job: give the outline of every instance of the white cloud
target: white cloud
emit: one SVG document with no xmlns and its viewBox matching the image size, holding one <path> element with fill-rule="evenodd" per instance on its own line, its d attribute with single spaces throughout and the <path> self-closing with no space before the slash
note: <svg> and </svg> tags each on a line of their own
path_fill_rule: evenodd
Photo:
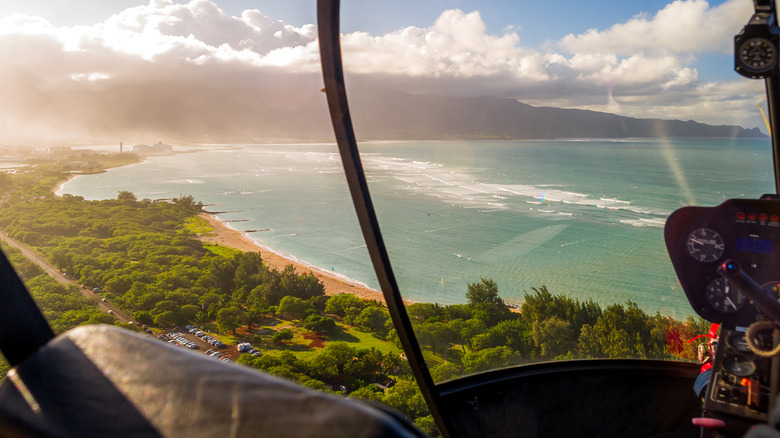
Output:
<svg viewBox="0 0 780 438">
<path fill-rule="evenodd" d="M 42 74 L 70 77 L 92 74 L 92 69 L 122 80 L 143 79 L 154 73 L 176 70 L 188 70 L 186 76 L 197 76 L 196 69 L 208 66 L 240 70 L 253 67 L 272 66 L 295 66 L 299 59 L 303 64 L 297 66 L 310 72 L 317 71 L 317 58 L 312 62 L 312 53 L 317 54 L 315 27 L 296 28 L 271 19 L 254 10 L 245 11 L 240 18 L 228 16 L 208 0 L 194 0 L 187 4 L 178 4 L 165 0 L 156 0 L 147 5 L 125 10 L 94 26 L 55 27 L 41 18 L 16 15 L 0 20 L 0 45 L 9 46 L 12 39 L 18 52 L 25 51 L 42 62 L 45 58 L 65 60 L 57 69 L 35 69 Z M 46 40 L 58 53 L 43 53 L 35 46 Z M 30 59 L 26 56 L 17 60 L 25 62 L 16 66 L 21 69 L 29 68 Z M 5 69 L 13 68 L 15 59 L 11 59 Z M 203 74 L 213 74 L 204 69 Z M 68 67 L 78 70 L 69 72 Z"/>
<path fill-rule="evenodd" d="M 478 12 L 465 13 L 459 10 L 449 10 L 443 12 L 430 28 L 409 27 L 378 37 L 361 32 L 344 35 L 342 41 L 346 69 L 354 73 L 368 74 L 391 71 L 404 75 L 442 77 L 486 77 L 508 73 L 524 76 L 536 76 L 541 79 L 544 73 L 538 58 L 539 54 L 518 47 L 519 38 L 516 33 L 508 33 L 501 36 L 485 34 L 485 26 Z"/>
<path fill-rule="evenodd" d="M 345 34 L 342 40 L 346 70 L 367 80 L 373 75 L 381 75 L 385 82 L 391 76 L 394 84 L 403 84 L 413 91 L 445 91 L 468 94 L 489 92 L 543 105 L 554 105 L 608 111 L 620 105 L 621 111 L 638 116 L 660 113 L 641 104 L 651 98 L 667 118 L 677 118 L 674 109 L 682 104 L 678 100 L 683 92 L 687 97 L 707 88 L 701 83 L 696 61 L 699 56 L 730 53 L 734 34 L 746 23 L 752 12 L 751 0 L 730 0 L 713 7 L 703 0 L 677 0 L 653 15 L 643 14 L 604 30 L 590 30 L 582 34 L 565 36 L 557 45 L 542 49 L 522 47 L 517 33 L 508 32 L 499 36 L 488 34 L 478 12 L 446 11 L 428 28 L 409 27 L 381 36 L 359 33 Z M 722 115 L 730 113 L 734 108 L 714 109 L 716 104 L 711 95 L 702 98 L 710 103 L 694 118 L 701 121 L 724 121 Z M 744 123 L 755 127 L 754 119 L 727 119 L 728 123 Z M 680 110 L 680 118 L 689 115 L 690 110 Z"/>
<path fill-rule="evenodd" d="M 358 82 L 422 92 L 473 94 L 489 93 L 514 97 L 531 104 L 611 111 L 638 117 L 688 118 L 711 123 L 758 125 L 754 101 L 763 94 L 757 83 L 739 79 L 703 84 L 695 62 L 700 56 L 730 52 L 733 36 L 749 18 L 752 7 L 750 0 L 729 0 L 713 8 L 703 0 L 676 0 L 653 15 L 644 14 L 602 30 L 593 29 L 579 35 L 568 35 L 555 45 L 538 48 L 522 47 L 519 26 L 508 27 L 502 35 L 489 35 L 478 11 L 445 10 L 430 27 L 406 27 L 381 36 L 358 31 L 341 36 L 346 71 Z M 94 26 L 55 27 L 42 18 L 16 15 L 0 19 L 0 85 L 0 96 L 19 96 L 20 90 L 1 89 L 23 79 L 27 89 L 45 91 L 79 85 L 92 89 L 120 84 L 142 84 L 146 81 L 179 81 L 229 87 L 242 84 L 262 86 L 264 73 L 305 74 L 314 79 L 319 73 L 319 55 L 315 25 L 293 27 L 253 9 L 245 11 L 238 17 L 227 15 L 210 0 L 194 0 L 182 5 L 169 0 L 152 0 L 146 5 L 127 9 Z M 301 106 L 318 94 L 307 91 L 294 101 Z M 307 86 L 319 90 L 318 80 L 306 80 Z"/>
<path fill-rule="evenodd" d="M 590 53 L 606 53 L 624 56 L 631 56 L 637 53 L 698 53 L 707 52 L 730 53 L 733 37 L 744 25 L 753 13 L 753 4 L 748 0 L 730 0 L 713 8 L 704 0 L 677 0 L 665 7 L 652 17 L 642 14 L 624 23 L 616 24 L 604 31 L 592 29 L 581 35 L 568 35 L 561 40 L 560 46 L 569 52 L 577 54 Z"/>
</svg>

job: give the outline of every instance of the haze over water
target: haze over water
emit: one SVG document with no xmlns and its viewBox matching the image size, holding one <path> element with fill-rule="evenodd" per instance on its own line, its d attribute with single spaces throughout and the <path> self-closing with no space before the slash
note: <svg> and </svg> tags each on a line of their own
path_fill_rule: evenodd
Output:
<svg viewBox="0 0 780 438">
<path fill-rule="evenodd" d="M 691 139 L 643 140 L 395 142 L 361 144 L 362 157 L 393 267 L 403 295 L 413 300 L 447 304 L 465 302 L 466 284 L 487 277 L 495 279 L 506 302 L 519 304 L 530 288 L 545 285 L 552 292 L 606 304 L 634 301 L 647 311 L 679 317 L 692 313 L 673 272 L 663 241 L 663 225 L 670 212 L 685 205 L 713 206 L 733 197 L 754 198 L 774 190 L 769 140 Z M 64 185 L 60 192 L 96 199 L 115 198 L 119 190 L 132 190 L 140 200 L 192 195 L 214 211 L 224 211 L 218 217 L 240 231 L 255 230 L 248 235 L 266 247 L 309 264 L 379 288 L 356 219 L 335 145 L 306 144 L 302 145 L 252 145 L 149 158 L 146 162 L 96 175 L 81 176 Z"/>
</svg>

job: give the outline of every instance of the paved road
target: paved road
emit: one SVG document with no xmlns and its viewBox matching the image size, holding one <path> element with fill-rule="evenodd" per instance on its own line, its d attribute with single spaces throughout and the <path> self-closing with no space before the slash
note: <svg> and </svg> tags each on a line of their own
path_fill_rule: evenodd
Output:
<svg viewBox="0 0 780 438">
<path fill-rule="evenodd" d="M 0 239 L 7 244 L 20 250 L 23 255 L 43 269 L 46 273 L 65 286 L 72 285 L 76 286 L 80 292 L 85 298 L 96 301 L 98 309 L 105 312 L 113 311 L 115 317 L 122 323 L 135 323 L 130 316 L 111 303 L 101 301 L 101 297 L 88 290 L 82 288 L 80 284 L 67 277 L 51 264 L 44 258 L 31 250 L 20 242 L 12 238 L 3 232 L 0 232 Z"/>
</svg>

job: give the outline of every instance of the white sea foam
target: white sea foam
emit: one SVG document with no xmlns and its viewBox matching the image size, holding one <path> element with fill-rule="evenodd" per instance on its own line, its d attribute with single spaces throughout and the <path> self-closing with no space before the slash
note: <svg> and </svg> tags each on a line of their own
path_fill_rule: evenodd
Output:
<svg viewBox="0 0 780 438">
<path fill-rule="evenodd" d="M 514 210 L 523 211 L 519 203 L 535 205 L 545 205 L 549 207 L 535 210 L 541 213 L 554 214 L 564 217 L 570 217 L 577 214 L 576 210 L 592 208 L 621 211 L 638 217 L 623 219 L 622 223 L 634 226 L 657 226 L 659 218 L 665 219 L 670 212 L 637 204 L 631 200 L 610 196 L 593 196 L 581 191 L 569 190 L 562 184 L 500 184 L 480 181 L 470 173 L 456 171 L 440 164 L 428 161 L 415 161 L 402 158 L 370 154 L 364 161 L 369 172 L 386 172 L 400 184 L 395 188 L 417 193 L 437 199 L 454 206 L 477 209 L 482 212 Z M 569 211 L 560 211 L 549 209 L 556 203 L 567 204 Z M 648 219 L 657 222 L 646 223 Z"/>
<path fill-rule="evenodd" d="M 650 227 L 663 228 L 666 222 L 662 220 L 655 221 L 646 219 L 639 218 L 641 219 L 623 219 L 619 221 L 622 223 L 638 227 Z"/>
</svg>

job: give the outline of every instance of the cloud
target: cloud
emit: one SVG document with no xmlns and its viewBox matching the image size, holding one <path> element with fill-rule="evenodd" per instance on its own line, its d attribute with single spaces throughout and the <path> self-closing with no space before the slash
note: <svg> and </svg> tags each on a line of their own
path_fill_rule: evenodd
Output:
<svg viewBox="0 0 780 438">
<path fill-rule="evenodd" d="M 734 35 L 742 28 L 752 14 L 754 5 L 748 0 L 731 0 L 712 8 L 705 0 L 678 0 L 669 4 L 649 19 L 647 14 L 641 14 L 624 23 L 616 24 L 604 31 L 592 29 L 580 35 L 569 34 L 560 41 L 560 46 L 569 52 L 577 54 L 594 53 L 632 56 L 638 53 L 702 53 L 707 52 L 730 53 Z"/>
<path fill-rule="evenodd" d="M 490 94 L 513 97 L 531 104 L 610 111 L 618 108 L 622 114 L 640 117 L 688 118 L 710 123 L 761 125 L 754 103 L 763 93 L 758 83 L 737 79 L 712 83 L 702 82 L 696 65 L 698 58 L 730 52 L 733 36 L 749 18 L 752 7 L 750 0 L 729 0 L 715 7 L 702 0 L 676 0 L 653 15 L 643 14 L 607 28 L 566 36 L 556 43 L 538 49 L 521 45 L 520 26 L 507 27 L 501 35 L 490 35 L 478 11 L 445 10 L 429 27 L 406 27 L 380 36 L 358 31 L 341 36 L 345 67 L 351 84 L 376 87 L 395 87 L 404 91 L 469 95 Z M 19 121 L 29 114 L 49 114 L 53 127 L 78 126 L 77 115 L 106 125 L 105 116 L 95 106 L 94 95 L 106 90 L 159 90 L 155 84 L 165 83 L 186 84 L 187 93 L 198 93 L 198 87 L 225 89 L 249 88 L 257 92 L 256 98 L 271 100 L 280 112 L 320 102 L 319 54 L 315 24 L 293 27 L 253 9 L 230 17 L 210 0 L 194 0 L 182 5 L 169 0 L 152 0 L 146 5 L 126 9 L 93 26 L 56 27 L 41 17 L 14 15 L 0 19 L 0 116 Z M 210 91 L 209 105 L 219 106 L 220 93 Z M 194 99 L 171 92 L 170 99 Z M 132 96 L 129 91 L 117 95 Z"/>
<path fill-rule="evenodd" d="M 316 28 L 312 25 L 297 28 L 272 20 L 256 10 L 247 10 L 239 17 L 230 17 L 208 0 L 195 0 L 183 5 L 164 0 L 153 0 L 150 4 L 125 10 L 94 26 L 55 27 L 41 18 L 15 15 L 0 20 L 0 46 L 8 47 L 14 41 L 17 53 L 26 52 L 25 56 L 14 57 L 3 67 L 7 70 L 14 68 L 25 69 L 49 59 L 64 61 L 56 70 L 34 69 L 43 75 L 59 75 L 63 78 L 96 77 L 95 75 L 123 80 L 147 79 L 150 74 L 177 75 L 194 79 L 201 73 L 204 79 L 211 80 L 214 69 L 226 72 L 279 67 L 296 67 L 300 71 L 317 72 Z M 46 40 L 50 50 L 41 51 L 39 45 Z"/>
<path fill-rule="evenodd" d="M 653 15 L 642 14 L 602 30 L 592 29 L 578 35 L 567 35 L 555 44 L 542 48 L 528 48 L 520 45 L 521 38 L 511 28 L 501 35 L 488 35 L 478 12 L 446 11 L 428 28 L 409 27 L 378 37 L 363 32 L 343 36 L 344 59 L 346 70 L 368 82 L 372 76 L 380 76 L 382 84 L 392 84 L 413 92 L 443 92 L 465 94 L 488 93 L 513 97 L 532 104 L 608 111 L 619 106 L 622 113 L 639 117 L 690 118 L 709 123 L 742 123 L 748 126 L 759 126 L 760 115 L 753 108 L 755 99 L 728 101 L 729 94 L 715 96 L 701 93 L 726 93 L 733 81 L 760 98 L 763 94 L 760 85 L 739 78 L 714 84 L 702 83 L 697 65 L 699 59 L 706 56 L 725 56 L 732 51 L 733 37 L 750 18 L 753 7 L 750 0 L 730 0 L 713 7 L 703 0 L 679 0 L 671 3 Z M 696 98 L 702 103 L 697 114 L 693 109 Z M 651 101 L 655 107 L 647 107 L 645 103 Z"/>
<path fill-rule="evenodd" d="M 501 36 L 485 34 L 485 26 L 478 12 L 465 13 L 459 10 L 446 10 L 430 28 L 409 27 L 378 37 L 361 32 L 344 35 L 342 39 L 346 69 L 355 74 L 370 74 L 389 71 L 412 77 L 487 77 L 509 73 L 518 77 L 544 79 L 544 73 L 538 53 L 518 47 L 519 38 L 516 33 L 508 33 Z"/>
</svg>

